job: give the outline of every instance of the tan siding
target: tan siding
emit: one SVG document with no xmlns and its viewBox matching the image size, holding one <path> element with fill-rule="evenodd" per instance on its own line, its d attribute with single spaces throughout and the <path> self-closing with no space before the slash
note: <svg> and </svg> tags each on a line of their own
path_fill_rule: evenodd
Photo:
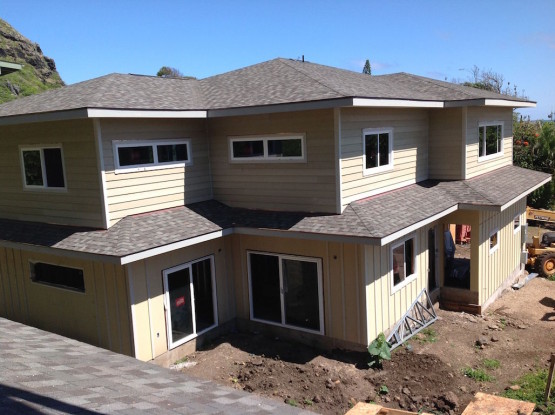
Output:
<svg viewBox="0 0 555 415">
<path fill-rule="evenodd" d="M 355 200 L 374 194 L 428 178 L 428 111 L 418 109 L 368 109 L 348 108 L 341 110 L 341 161 L 342 207 Z M 362 131 L 366 128 L 393 128 L 393 169 L 364 176 Z"/>
<path fill-rule="evenodd" d="M 336 212 L 335 150 L 334 145 L 334 119 L 332 110 L 312 111 L 244 117 L 229 117 L 210 120 L 209 130 L 211 153 L 211 165 L 215 199 L 232 206 L 259 209 L 293 211 Z M 305 134 L 306 146 L 306 162 L 271 162 L 250 163 L 230 162 L 229 145 L 229 137 L 234 136 L 266 135 L 288 133 Z"/>
<path fill-rule="evenodd" d="M 101 121 L 101 131 L 104 166 L 106 171 L 106 182 L 108 210 L 111 225 L 128 215 L 168 208 L 210 199 L 212 197 L 209 162 L 209 149 L 205 134 L 205 120 L 138 120 L 110 119 Z M 192 165 L 182 167 L 115 174 L 113 147 L 112 140 L 141 140 L 174 139 L 178 138 L 191 139 Z"/>
<path fill-rule="evenodd" d="M 417 277 L 411 282 L 394 293 L 392 289 L 391 248 L 397 241 L 382 247 L 366 245 L 365 249 L 366 314 L 368 342 L 374 340 L 381 332 L 385 332 L 393 327 L 406 312 L 419 293 L 427 287 L 428 275 L 428 228 L 435 226 L 432 224 L 424 228 L 421 228 L 413 234 L 416 241 L 417 263 Z"/>
<path fill-rule="evenodd" d="M 466 179 L 483 174 L 501 167 L 512 164 L 512 147 L 513 143 L 512 136 L 512 108 L 495 108 L 469 107 L 467 113 L 467 120 L 466 127 L 467 131 L 466 144 Z M 479 133 L 478 126 L 480 122 L 485 122 L 487 121 L 503 121 L 503 128 L 504 138 L 503 142 L 504 150 L 502 156 L 492 159 L 478 162 L 479 144 Z"/>
<path fill-rule="evenodd" d="M 102 199 L 99 186 L 99 170 L 97 166 L 96 153 L 92 121 L 88 120 L 54 122 L 26 124 L 0 127 L 0 200 L 0 216 L 4 218 L 94 227 L 102 227 Z M 47 145 L 55 145 L 60 144 L 62 148 L 67 190 L 51 189 L 24 189 L 20 152 L 20 146 Z"/>
<path fill-rule="evenodd" d="M 463 150 L 463 120 L 461 108 L 453 108 L 451 109 L 434 109 L 430 110 L 430 123 L 428 165 L 430 179 L 459 180 L 463 178 L 463 170 L 461 154 Z"/>
<path fill-rule="evenodd" d="M 73 259 L 6 248 L 0 248 L 0 316 L 8 318 L 118 352 L 132 355 L 131 332 L 129 313 L 128 290 L 122 267 L 116 265 Z M 52 264 L 83 269 L 85 282 L 85 292 L 82 293 L 33 282 L 30 277 L 30 261 L 39 261 Z"/>
</svg>

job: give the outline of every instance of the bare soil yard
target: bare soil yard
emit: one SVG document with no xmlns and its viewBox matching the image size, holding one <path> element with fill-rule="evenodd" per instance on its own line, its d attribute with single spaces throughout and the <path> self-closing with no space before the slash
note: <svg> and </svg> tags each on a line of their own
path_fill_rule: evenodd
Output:
<svg viewBox="0 0 555 415">
<path fill-rule="evenodd" d="M 418 411 L 422 409 L 441 414 L 460 414 L 477 391 L 500 394 L 522 375 L 539 368 L 547 368 L 550 352 L 555 352 L 555 283 L 537 277 L 519 291 L 509 291 L 489 308 L 483 317 L 439 310 L 439 319 L 426 332 L 409 341 L 410 347 L 401 347 L 393 352 L 392 360 L 384 362 L 382 370 L 368 368 L 369 354 L 337 350 L 327 353 L 259 334 L 233 334 L 222 337 L 205 349 L 190 356 L 188 361 L 196 365 L 183 369 L 186 373 L 258 394 L 264 395 L 324 414 L 343 414 L 358 401 L 375 401 L 387 407 Z M 463 374 L 464 369 L 474 369 L 491 376 L 493 380 L 481 382 Z"/>
</svg>

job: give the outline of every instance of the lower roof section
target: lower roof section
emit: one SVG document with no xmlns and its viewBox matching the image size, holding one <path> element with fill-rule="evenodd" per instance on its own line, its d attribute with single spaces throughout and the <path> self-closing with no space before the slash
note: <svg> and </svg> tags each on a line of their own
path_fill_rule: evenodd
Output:
<svg viewBox="0 0 555 415">
<path fill-rule="evenodd" d="M 501 211 L 552 179 L 549 174 L 512 166 L 508 166 L 465 181 L 440 181 L 428 180 L 389 192 L 351 203 L 341 215 L 308 213 L 264 211 L 234 208 L 212 200 L 175 208 L 126 217 L 107 230 L 88 229 L 41 223 L 0 219 L 0 245 L 35 250 L 63 250 L 58 254 L 84 257 L 101 256 L 102 260 L 124 264 L 161 254 L 234 233 L 323 240 L 380 245 L 384 245 L 425 225 L 441 218 L 459 209 L 471 209 Z"/>
</svg>

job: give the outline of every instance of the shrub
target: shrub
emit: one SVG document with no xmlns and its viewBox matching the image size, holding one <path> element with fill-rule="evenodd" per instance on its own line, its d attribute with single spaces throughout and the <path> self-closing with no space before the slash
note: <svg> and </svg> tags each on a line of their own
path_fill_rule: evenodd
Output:
<svg viewBox="0 0 555 415">
<path fill-rule="evenodd" d="M 375 366 L 380 367 L 383 360 L 391 360 L 391 349 L 385 338 L 385 334 L 380 333 L 376 339 L 368 346 L 368 351 L 371 356 L 372 360 L 367 364 L 371 367 Z"/>
</svg>

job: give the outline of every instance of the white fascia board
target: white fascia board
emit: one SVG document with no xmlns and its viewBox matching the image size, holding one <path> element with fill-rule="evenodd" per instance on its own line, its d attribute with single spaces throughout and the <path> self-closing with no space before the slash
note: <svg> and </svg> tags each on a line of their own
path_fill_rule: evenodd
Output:
<svg viewBox="0 0 555 415">
<path fill-rule="evenodd" d="M 75 110 L 30 114 L 15 115 L 11 116 L 0 117 L 0 125 L 10 125 L 41 122 L 58 121 L 87 118 L 87 109 L 75 109 Z"/>
<path fill-rule="evenodd" d="M 103 109 L 87 108 L 87 114 L 89 118 L 181 118 L 179 119 L 188 118 L 207 118 L 207 111 L 201 110 L 178 110 L 174 111 L 168 110 L 145 110 Z"/>
<path fill-rule="evenodd" d="M 232 229 L 223 229 L 223 230 L 210 233 L 196 237 L 161 246 L 125 256 L 120 258 L 120 264 L 123 265 L 137 261 L 166 253 L 183 248 L 229 235 L 232 233 Z"/>
<path fill-rule="evenodd" d="M 335 99 L 292 103 L 276 104 L 248 107 L 232 108 L 212 109 L 208 110 L 208 118 L 230 116 L 253 115 L 285 112 L 311 110 L 328 109 L 341 107 L 352 106 L 353 98 L 339 98 Z"/>
<path fill-rule="evenodd" d="M 542 181 L 538 184 L 532 187 L 527 190 L 503 205 L 502 205 L 500 210 L 503 211 L 507 208 L 512 205 L 519 200 L 525 197 L 532 192 L 545 184 L 551 181 L 552 179 L 553 178 L 549 177 Z"/>
<path fill-rule="evenodd" d="M 391 99 L 384 99 L 362 98 L 353 98 L 353 107 L 386 107 L 409 108 L 444 108 L 444 101 L 425 101 L 413 100 Z"/>
<path fill-rule="evenodd" d="M 412 232 L 421 228 L 426 225 L 431 223 L 459 209 L 458 203 L 447 209 L 428 218 L 418 222 L 401 230 L 382 238 L 380 242 L 381 246 L 384 246 Z"/>
<path fill-rule="evenodd" d="M 535 108 L 537 103 L 529 101 L 517 101 L 498 99 L 485 99 L 485 106 L 499 106 L 503 107 L 522 108 Z"/>
</svg>

